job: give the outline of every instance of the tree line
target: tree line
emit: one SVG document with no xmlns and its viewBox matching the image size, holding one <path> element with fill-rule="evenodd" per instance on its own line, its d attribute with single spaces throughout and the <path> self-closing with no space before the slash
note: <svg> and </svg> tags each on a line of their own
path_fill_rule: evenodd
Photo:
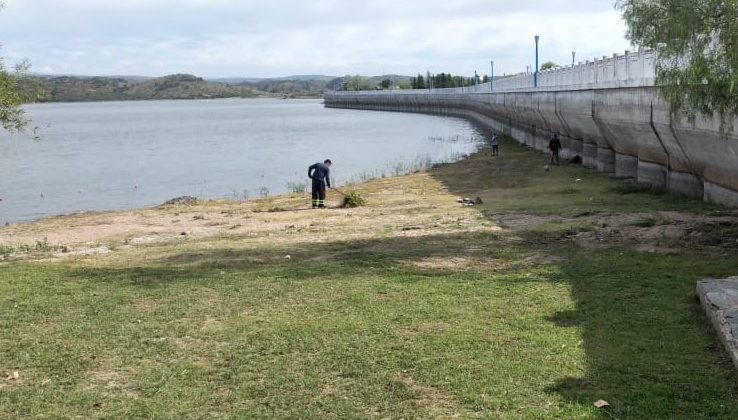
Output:
<svg viewBox="0 0 738 420">
<path fill-rule="evenodd" d="M 370 78 L 357 75 L 351 76 L 347 75 L 340 79 L 334 84 L 329 84 L 328 88 L 332 87 L 337 90 L 350 91 L 383 90 L 392 89 L 403 89 L 454 88 L 470 86 L 482 83 L 486 83 L 490 80 L 488 75 L 468 77 L 442 72 L 438 74 L 432 74 L 428 73 L 424 76 L 419 73 L 416 77 Z"/>
<path fill-rule="evenodd" d="M 415 89 L 424 89 L 433 88 L 435 89 L 464 87 L 489 82 L 489 76 L 485 75 L 480 77 L 481 76 L 466 77 L 443 72 L 438 74 L 426 74 L 425 79 L 421 73 L 410 79 L 410 88 Z"/>
</svg>

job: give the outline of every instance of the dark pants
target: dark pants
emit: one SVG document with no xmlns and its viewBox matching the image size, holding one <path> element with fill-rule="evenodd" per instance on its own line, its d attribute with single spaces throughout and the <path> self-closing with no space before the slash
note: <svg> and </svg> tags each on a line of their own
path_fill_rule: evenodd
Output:
<svg viewBox="0 0 738 420">
<path fill-rule="evenodd" d="M 312 180 L 312 207 L 325 207 L 326 189 L 326 182 L 319 180 Z"/>
<path fill-rule="evenodd" d="M 499 154 L 499 146 L 497 145 L 493 145 L 492 148 L 493 156 L 498 156 Z"/>
<path fill-rule="evenodd" d="M 557 165 L 560 163 L 559 158 L 559 149 L 552 149 L 551 152 L 551 164 L 553 164 Z"/>
</svg>

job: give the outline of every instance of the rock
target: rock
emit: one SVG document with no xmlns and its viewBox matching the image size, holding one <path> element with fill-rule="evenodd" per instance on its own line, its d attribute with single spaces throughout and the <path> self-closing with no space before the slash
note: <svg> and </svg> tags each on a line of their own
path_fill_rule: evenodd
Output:
<svg viewBox="0 0 738 420">
<path fill-rule="evenodd" d="M 183 236 L 187 236 L 187 233 L 185 232 L 181 232 L 180 235 Z"/>
<path fill-rule="evenodd" d="M 421 226 L 407 226 L 402 228 L 402 231 L 408 231 L 421 230 L 424 228 Z"/>
<path fill-rule="evenodd" d="M 162 204 L 164 206 L 184 205 L 188 205 L 189 206 L 198 204 L 198 199 L 194 197 L 188 196 L 182 196 L 170 200 Z"/>
<path fill-rule="evenodd" d="M 287 260 L 291 260 L 292 256 L 291 258 L 291 255 L 286 255 L 285 258 Z"/>
<path fill-rule="evenodd" d="M 461 203 L 460 204 L 464 202 L 464 199 L 463 198 L 459 198 L 458 200 L 457 198 L 457 203 Z"/>
<path fill-rule="evenodd" d="M 193 220 L 206 220 L 205 216 L 199 215 L 197 215 L 193 217 Z"/>
<path fill-rule="evenodd" d="M 610 405 L 607 401 L 603 400 L 600 400 L 596 402 L 595 401 L 594 406 L 599 409 L 601 409 L 610 406 Z"/>
<path fill-rule="evenodd" d="M 483 203 L 483 200 L 479 197 L 477 197 L 475 201 L 475 204 L 480 205 L 484 204 Z"/>
<path fill-rule="evenodd" d="M 700 281 L 697 285 L 697 294 L 700 300 L 702 306 L 712 323 L 714 328 L 733 362 L 734 366 L 738 368 L 738 277 L 723 279 L 707 279 Z"/>
<path fill-rule="evenodd" d="M 550 168 L 549 165 L 545 165 L 544 168 L 544 170 L 548 172 L 549 170 L 550 172 Z"/>
</svg>

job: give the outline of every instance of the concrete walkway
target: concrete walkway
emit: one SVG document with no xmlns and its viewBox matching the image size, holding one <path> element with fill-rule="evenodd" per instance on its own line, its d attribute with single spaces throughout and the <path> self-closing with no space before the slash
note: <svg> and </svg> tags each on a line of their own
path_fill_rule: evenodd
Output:
<svg viewBox="0 0 738 420">
<path fill-rule="evenodd" d="M 697 284 L 697 291 L 700 301 L 712 323 L 718 333 L 736 368 L 738 368 L 738 276 L 726 279 L 708 279 L 701 281 Z"/>
</svg>

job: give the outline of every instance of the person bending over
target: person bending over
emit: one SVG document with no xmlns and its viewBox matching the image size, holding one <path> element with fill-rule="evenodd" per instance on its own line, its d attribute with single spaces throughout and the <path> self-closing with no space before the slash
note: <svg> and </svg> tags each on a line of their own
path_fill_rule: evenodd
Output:
<svg viewBox="0 0 738 420">
<path fill-rule="evenodd" d="M 325 208 L 326 186 L 331 189 L 330 176 L 330 168 L 332 164 L 332 160 L 328 159 L 321 163 L 317 163 L 309 167 L 308 172 L 308 176 L 312 181 L 312 208 Z"/>
</svg>

